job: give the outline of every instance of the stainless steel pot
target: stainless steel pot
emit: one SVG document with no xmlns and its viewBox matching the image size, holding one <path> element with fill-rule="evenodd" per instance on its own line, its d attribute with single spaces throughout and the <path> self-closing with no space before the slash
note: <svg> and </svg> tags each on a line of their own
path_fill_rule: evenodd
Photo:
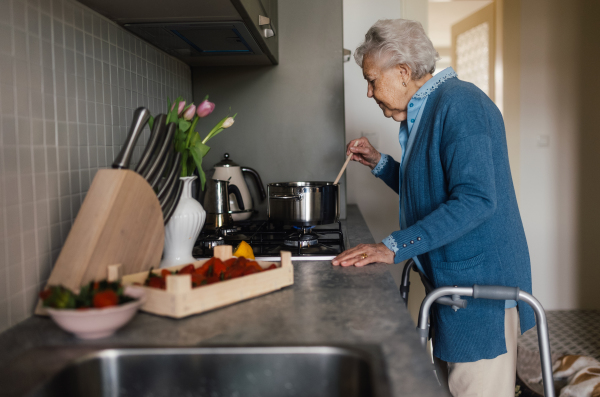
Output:
<svg viewBox="0 0 600 397">
<path fill-rule="evenodd" d="M 274 183 L 268 184 L 268 217 L 270 222 L 287 224 L 295 226 L 312 226 L 337 222 L 339 218 L 340 197 L 339 190 L 339 185 L 335 185 L 331 182 L 286 182 L 284 183 Z"/>
</svg>

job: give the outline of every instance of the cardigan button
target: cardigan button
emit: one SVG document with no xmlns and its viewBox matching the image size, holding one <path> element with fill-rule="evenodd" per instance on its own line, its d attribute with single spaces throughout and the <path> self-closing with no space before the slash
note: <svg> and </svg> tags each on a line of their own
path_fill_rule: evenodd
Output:
<svg viewBox="0 0 600 397">
<path fill-rule="evenodd" d="M 407 244 L 403 244 L 403 248 L 406 248 L 407 246 Z"/>
<path fill-rule="evenodd" d="M 421 241 L 421 237 L 417 237 L 417 240 L 420 241 Z"/>
<path fill-rule="evenodd" d="M 410 244 L 414 244 L 414 241 L 412 240 L 411 239 Z"/>
</svg>

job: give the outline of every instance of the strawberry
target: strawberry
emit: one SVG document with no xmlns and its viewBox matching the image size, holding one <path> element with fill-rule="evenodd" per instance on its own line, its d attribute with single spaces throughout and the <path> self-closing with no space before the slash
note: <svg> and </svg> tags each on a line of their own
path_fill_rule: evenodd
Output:
<svg viewBox="0 0 600 397">
<path fill-rule="evenodd" d="M 118 304 L 119 299 L 117 294 L 112 290 L 107 290 L 96 293 L 93 299 L 93 306 L 96 308 L 100 308 L 114 306 Z"/>
</svg>

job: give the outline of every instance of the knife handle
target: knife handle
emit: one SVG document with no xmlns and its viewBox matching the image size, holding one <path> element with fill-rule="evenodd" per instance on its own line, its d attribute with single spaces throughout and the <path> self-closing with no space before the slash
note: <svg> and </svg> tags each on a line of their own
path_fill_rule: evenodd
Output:
<svg viewBox="0 0 600 397">
<path fill-rule="evenodd" d="M 128 169 L 130 161 L 134 151 L 136 142 L 137 141 L 150 117 L 149 109 L 142 107 L 135 109 L 133 118 L 128 135 L 122 148 L 112 164 L 112 168 L 119 169 Z"/>
<path fill-rule="evenodd" d="M 159 145 L 164 136 L 166 129 L 166 122 L 167 116 L 164 114 L 159 114 L 155 119 L 151 134 L 141 158 L 137 165 L 136 170 L 139 174 L 143 175 L 147 167 L 149 166 L 152 156 Z"/>
<path fill-rule="evenodd" d="M 163 142 L 160 142 L 158 152 L 153 162 L 142 174 L 143 177 L 153 185 L 154 185 L 154 179 L 162 177 L 156 172 L 160 169 L 163 162 L 166 161 L 168 151 L 173 147 L 173 139 L 175 135 L 178 126 L 174 123 L 169 123 L 166 127 L 166 133 L 163 138 Z"/>
</svg>

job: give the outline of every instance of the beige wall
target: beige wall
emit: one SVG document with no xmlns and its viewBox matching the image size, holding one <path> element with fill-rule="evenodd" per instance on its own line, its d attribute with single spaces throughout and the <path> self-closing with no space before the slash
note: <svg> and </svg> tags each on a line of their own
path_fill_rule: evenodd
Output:
<svg viewBox="0 0 600 397">
<path fill-rule="evenodd" d="M 579 115 L 583 92 L 579 88 L 578 47 L 580 40 L 578 2 L 564 2 L 560 0 L 528 0 L 521 3 L 521 182 L 520 207 L 531 254 L 534 294 L 547 309 L 569 309 L 581 306 L 577 299 L 578 279 L 580 269 L 577 249 L 579 192 L 578 187 L 580 155 L 578 151 L 581 127 Z M 547 138 L 550 143 L 546 146 L 540 142 Z"/>
</svg>

